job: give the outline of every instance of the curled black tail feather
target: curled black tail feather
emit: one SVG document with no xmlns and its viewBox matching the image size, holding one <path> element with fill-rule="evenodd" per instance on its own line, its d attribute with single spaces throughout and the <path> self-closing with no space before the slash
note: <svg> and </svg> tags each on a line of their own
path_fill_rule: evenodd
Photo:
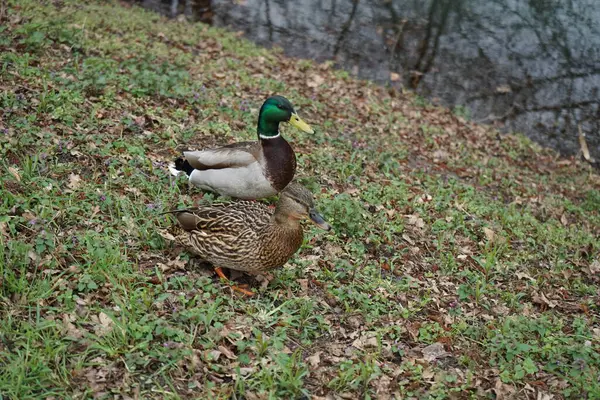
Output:
<svg viewBox="0 0 600 400">
<path fill-rule="evenodd" d="M 175 169 L 179 171 L 184 171 L 188 177 L 189 176 L 190 176 L 194 169 L 189 163 L 188 161 L 180 157 L 175 160 Z"/>
</svg>

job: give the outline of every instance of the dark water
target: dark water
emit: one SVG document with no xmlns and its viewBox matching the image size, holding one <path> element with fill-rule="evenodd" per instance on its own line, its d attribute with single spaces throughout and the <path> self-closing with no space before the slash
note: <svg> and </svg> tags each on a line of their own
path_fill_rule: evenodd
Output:
<svg viewBox="0 0 600 400">
<path fill-rule="evenodd" d="M 191 18 L 244 32 L 249 39 L 266 46 L 281 46 L 288 55 L 319 60 L 335 60 L 338 66 L 360 77 L 387 84 L 407 87 L 435 102 L 451 107 L 475 121 L 493 124 L 504 130 L 522 132 L 538 142 L 567 154 L 574 154 L 579 150 L 578 131 L 584 132 L 592 155 L 600 160 L 600 0 L 253 0 L 136 0 L 146 6 L 167 13 L 184 13 Z"/>
</svg>

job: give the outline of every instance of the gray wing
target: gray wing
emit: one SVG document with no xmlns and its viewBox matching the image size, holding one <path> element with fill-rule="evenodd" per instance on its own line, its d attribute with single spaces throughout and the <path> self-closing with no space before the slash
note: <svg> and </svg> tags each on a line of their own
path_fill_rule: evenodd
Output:
<svg viewBox="0 0 600 400">
<path fill-rule="evenodd" d="M 245 167 L 257 161 L 260 150 L 260 144 L 257 142 L 240 142 L 213 149 L 208 149 L 196 151 L 184 151 L 183 156 L 193 168 L 200 170 L 215 169 L 234 168 Z"/>
</svg>

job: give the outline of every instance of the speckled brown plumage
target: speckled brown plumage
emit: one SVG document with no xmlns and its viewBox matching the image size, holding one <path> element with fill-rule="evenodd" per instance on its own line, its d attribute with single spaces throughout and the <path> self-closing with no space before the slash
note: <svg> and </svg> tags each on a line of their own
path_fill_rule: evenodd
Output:
<svg viewBox="0 0 600 400">
<path fill-rule="evenodd" d="M 312 194 L 304 187 L 296 183 L 292 183 L 282 192 L 274 213 L 265 205 L 260 203 L 244 201 L 216 204 L 185 210 L 174 211 L 181 230 L 176 236 L 179 243 L 194 254 L 218 267 L 222 267 L 252 273 L 260 273 L 269 269 L 281 266 L 302 246 L 303 234 L 300 220 L 305 217 L 309 217 L 326 230 L 330 228 L 314 209 Z"/>
</svg>

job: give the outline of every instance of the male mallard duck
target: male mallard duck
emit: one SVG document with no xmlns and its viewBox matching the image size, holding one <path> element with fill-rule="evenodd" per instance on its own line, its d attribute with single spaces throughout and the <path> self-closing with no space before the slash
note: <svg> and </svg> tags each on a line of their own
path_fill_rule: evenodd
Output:
<svg viewBox="0 0 600 400">
<path fill-rule="evenodd" d="M 182 171 L 188 175 L 190 182 L 201 189 L 216 192 L 222 195 L 249 200 L 272 196 L 283 190 L 293 178 L 296 170 L 296 158 L 292 148 L 279 132 L 279 122 L 288 122 L 304 132 L 313 133 L 311 127 L 297 116 L 292 105 L 284 96 L 271 96 L 263 104 L 259 113 L 257 131 L 259 140 L 255 142 L 241 142 L 218 148 L 198 151 L 184 151 L 182 157 L 177 159 L 174 166 L 170 167 L 171 172 L 176 176 Z"/>
<path fill-rule="evenodd" d="M 216 204 L 189 209 L 171 211 L 175 215 L 182 230 L 175 238 L 189 251 L 214 265 L 217 275 L 226 279 L 220 267 L 224 267 L 253 274 L 259 274 L 273 268 L 281 266 L 298 250 L 303 241 L 303 231 L 299 220 L 309 218 L 318 226 L 326 230 L 332 229 L 315 209 L 312 193 L 300 184 L 291 182 L 281 193 L 277 204 L 273 213 L 265 204 L 255 202 L 243 201 Z M 252 295 L 253 293 L 234 287 L 234 289 Z"/>
</svg>

